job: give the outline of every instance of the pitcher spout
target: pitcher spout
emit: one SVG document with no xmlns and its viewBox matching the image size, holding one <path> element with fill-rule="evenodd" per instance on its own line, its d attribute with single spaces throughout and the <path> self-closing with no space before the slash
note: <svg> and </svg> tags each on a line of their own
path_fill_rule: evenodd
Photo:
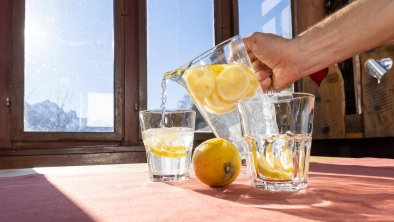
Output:
<svg viewBox="0 0 394 222">
<path fill-rule="evenodd" d="M 186 89 L 187 89 L 187 86 L 184 78 L 183 77 L 184 71 L 185 73 L 185 68 L 182 67 L 175 70 L 171 71 L 165 73 L 164 78 L 166 80 L 171 80 L 181 85 L 182 86 Z"/>
</svg>

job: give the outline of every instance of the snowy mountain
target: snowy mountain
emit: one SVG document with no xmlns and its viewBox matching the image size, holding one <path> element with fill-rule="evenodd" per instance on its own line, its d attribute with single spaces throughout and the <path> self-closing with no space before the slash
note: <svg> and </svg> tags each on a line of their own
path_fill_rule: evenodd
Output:
<svg viewBox="0 0 394 222">
<path fill-rule="evenodd" d="M 54 132 L 112 132 L 114 128 L 110 127 L 87 127 L 86 124 L 87 123 L 86 118 L 80 118 L 74 110 L 71 110 L 67 112 L 57 104 L 48 100 L 33 104 L 24 103 L 24 130 L 27 131 Z"/>
</svg>

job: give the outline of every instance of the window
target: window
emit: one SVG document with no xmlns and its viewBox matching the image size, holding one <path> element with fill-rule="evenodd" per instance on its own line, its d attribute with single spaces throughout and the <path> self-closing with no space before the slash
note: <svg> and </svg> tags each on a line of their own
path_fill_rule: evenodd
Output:
<svg viewBox="0 0 394 222">
<path fill-rule="evenodd" d="M 247 36 L 255 32 L 272 33 L 289 39 L 292 38 L 292 23 L 291 4 L 291 0 L 253 0 L 251 1 L 238 1 L 239 17 L 239 31 L 241 36 Z M 291 84 L 285 91 L 294 91 L 294 84 Z"/>
<path fill-rule="evenodd" d="M 148 95 L 147 104 L 148 109 L 161 109 L 161 84 L 164 73 L 175 69 L 185 64 L 206 50 L 214 46 L 214 30 L 213 7 L 213 0 L 196 1 L 192 0 L 170 0 L 166 1 L 158 0 L 147 0 L 147 71 L 148 75 L 147 92 Z M 193 103 L 187 94 L 186 90 L 181 86 L 172 81 L 167 81 L 167 94 L 166 109 L 189 109 L 193 107 Z M 208 127 L 207 125 L 200 115 L 196 125 L 197 131 Z"/>
<path fill-rule="evenodd" d="M 6 99 L 7 106 L 0 106 L 0 147 L 37 149 L 44 148 L 80 147 L 96 145 L 126 147 L 142 144 L 139 136 L 138 111 L 145 108 L 160 109 L 161 79 L 164 72 L 177 68 L 214 45 L 238 33 L 245 35 L 255 31 L 262 31 L 263 23 L 273 28 L 272 16 L 277 21 L 287 21 L 286 13 L 290 10 L 289 0 L 278 1 L 188 0 L 149 0 L 143 1 L 109 0 L 96 1 L 84 0 L 17 0 L 0 2 L 0 99 Z M 182 108 L 190 108 L 191 103 L 184 89 L 170 81 L 168 87 L 167 107 L 171 109 Z M 290 21 L 288 30 L 282 29 L 281 34 L 291 33 Z M 266 4 L 270 4 L 266 12 L 261 8 Z"/>
<path fill-rule="evenodd" d="M 123 16 L 125 9 L 124 0 L 103 0 L 97 5 L 88 0 L 21 0 L 13 2 L 13 16 L 12 20 L 14 29 L 13 51 L 12 94 L 11 117 L 11 136 L 13 143 L 17 146 L 35 146 L 36 141 L 61 141 L 54 146 L 75 146 L 79 144 L 118 144 L 122 140 L 124 127 L 123 121 L 124 89 L 121 82 L 125 75 L 124 70 L 124 30 L 125 20 Z"/>
<path fill-rule="evenodd" d="M 114 5 L 112 0 L 103 0 L 98 4 L 93 4 L 88 0 L 52 0 L 48 1 L 36 0 L 26 0 L 25 4 L 24 79 L 24 131 L 33 132 L 41 131 L 48 132 L 114 132 L 114 126 Z"/>
<path fill-rule="evenodd" d="M 214 36 L 215 36 L 214 15 L 220 13 L 224 16 L 218 19 L 221 23 L 225 23 L 221 20 L 231 20 L 232 12 L 227 12 L 234 8 L 229 7 L 229 2 L 208 0 L 200 1 L 188 1 L 172 0 L 163 2 L 159 0 L 147 0 L 147 7 L 147 109 L 160 109 L 162 101 L 161 98 L 161 85 L 163 74 L 168 71 L 175 69 L 186 63 L 199 54 L 213 46 L 215 41 Z M 252 1 L 238 1 L 239 28 L 240 34 L 244 36 L 256 31 L 270 32 L 290 38 L 292 33 L 291 22 L 291 7 L 290 0 L 256 0 Z M 168 81 L 167 86 L 167 92 L 166 109 L 189 109 L 194 107 L 192 102 L 184 89 L 172 81 Z M 209 129 L 200 114 L 200 120 L 198 119 L 196 123 L 196 127 L 197 131 L 205 131 Z M 222 29 L 227 27 L 220 25 L 215 27 Z M 233 30 L 237 29 L 238 27 L 229 27 Z M 225 39 L 220 40 L 216 39 L 216 43 Z M 237 34 L 232 31 L 232 35 Z"/>
<path fill-rule="evenodd" d="M 287 38 L 292 38 L 292 27 L 291 4 L 291 0 L 252 0 L 250 1 L 238 1 L 239 17 L 239 31 L 242 36 L 246 36 L 251 34 L 256 31 L 268 33 L 272 33 Z"/>
</svg>

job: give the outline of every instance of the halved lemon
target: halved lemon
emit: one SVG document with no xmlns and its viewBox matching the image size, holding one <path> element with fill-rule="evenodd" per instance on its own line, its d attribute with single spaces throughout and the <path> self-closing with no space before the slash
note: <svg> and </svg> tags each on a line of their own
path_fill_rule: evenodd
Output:
<svg viewBox="0 0 394 222">
<path fill-rule="evenodd" d="M 192 95 L 199 99 L 203 99 L 210 96 L 213 93 L 215 89 L 215 78 L 209 69 L 207 69 L 203 67 L 198 67 L 200 68 L 191 68 L 185 71 L 184 77 L 187 85 L 188 89 Z"/>
<path fill-rule="evenodd" d="M 150 146 L 149 147 L 149 151 L 157 156 L 172 158 L 179 158 L 185 156 L 186 156 L 187 153 L 185 147 L 183 146 L 178 146 L 170 145 L 166 144 L 161 141 L 156 141 Z"/>
<path fill-rule="evenodd" d="M 225 68 L 222 72 L 217 78 L 217 91 L 220 97 L 226 100 L 231 101 L 235 101 L 239 99 L 244 95 L 245 95 L 248 90 L 250 86 L 250 82 L 249 75 L 241 65 L 232 65 Z"/>
</svg>

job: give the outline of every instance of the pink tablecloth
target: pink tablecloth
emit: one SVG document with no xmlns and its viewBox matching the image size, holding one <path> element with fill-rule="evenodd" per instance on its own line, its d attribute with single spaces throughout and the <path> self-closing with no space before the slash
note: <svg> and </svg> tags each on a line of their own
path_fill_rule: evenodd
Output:
<svg viewBox="0 0 394 222">
<path fill-rule="evenodd" d="M 233 184 L 224 188 L 211 188 L 204 185 L 195 179 L 174 183 L 154 183 L 147 180 L 147 171 L 145 166 L 140 170 L 131 170 L 134 165 L 104 171 L 90 172 L 32 174 L 28 175 L 0 178 L 0 221 L 125 221 L 246 221 L 307 221 L 312 220 L 335 221 L 394 221 L 394 160 L 383 159 L 364 158 L 360 159 L 324 160 L 312 161 L 309 186 L 306 190 L 298 192 L 288 192 L 276 193 L 250 188 L 246 174 L 242 174 Z"/>
</svg>

